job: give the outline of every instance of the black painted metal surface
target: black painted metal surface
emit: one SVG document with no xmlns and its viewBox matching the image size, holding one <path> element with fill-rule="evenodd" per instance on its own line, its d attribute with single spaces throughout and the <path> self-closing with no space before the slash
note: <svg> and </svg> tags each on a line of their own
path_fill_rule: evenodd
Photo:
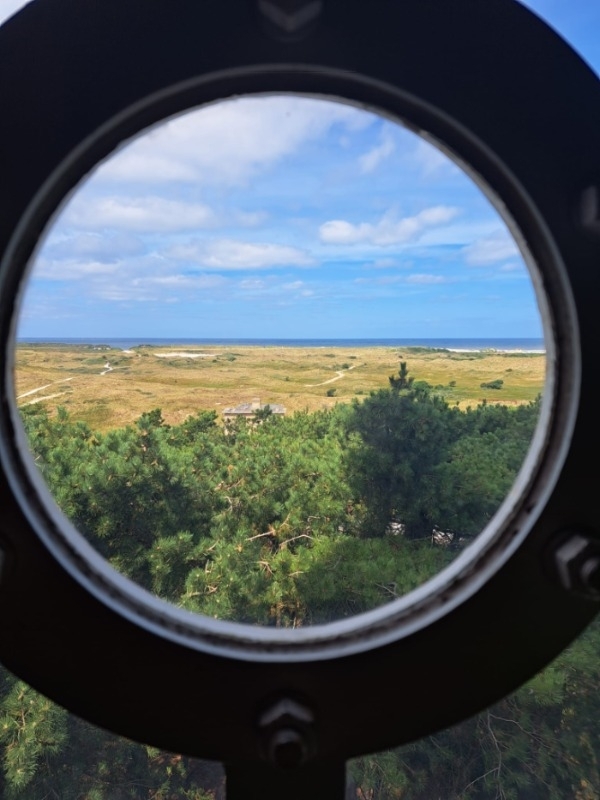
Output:
<svg viewBox="0 0 600 800">
<path fill-rule="evenodd" d="M 0 339 L 4 360 L 0 391 L 0 544 L 5 555 L 0 576 L 0 660 L 35 687 L 90 721 L 155 746 L 228 762 L 230 784 L 240 787 L 253 771 L 262 775 L 264 754 L 256 721 L 265 707 L 291 695 L 315 716 L 311 766 L 273 776 L 273 794 L 318 773 L 332 788 L 313 797 L 341 797 L 340 766 L 347 757 L 413 740 L 472 714 L 517 687 L 566 646 L 597 612 L 597 602 L 566 590 L 548 568 L 548 550 L 563 529 L 599 538 L 595 475 L 585 469 L 589 447 L 598 441 L 597 303 L 600 285 L 600 243 L 586 198 L 600 186 L 600 85 L 590 70 L 550 29 L 512 0 L 376 0 L 328 0 L 307 35 L 288 40 L 269 35 L 254 4 L 240 0 L 38 0 L 0 28 Z M 354 619 L 300 632 L 257 629 L 186 615 L 157 600 L 114 573 L 55 510 L 28 462 L 15 408 L 12 380 L 13 314 L 29 258 L 58 203 L 99 160 L 144 127 L 187 108 L 241 93 L 296 92 L 342 98 L 384 112 L 443 143 L 490 191 L 537 266 L 532 274 L 545 311 L 552 379 L 533 455 L 516 489 L 504 505 L 503 521 L 482 535 L 480 547 L 410 597 Z"/>
</svg>

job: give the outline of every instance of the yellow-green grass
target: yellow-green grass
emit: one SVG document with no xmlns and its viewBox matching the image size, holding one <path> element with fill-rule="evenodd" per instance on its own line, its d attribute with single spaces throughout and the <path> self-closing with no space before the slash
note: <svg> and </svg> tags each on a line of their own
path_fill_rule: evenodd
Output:
<svg viewBox="0 0 600 800">
<path fill-rule="evenodd" d="M 484 352 L 456 352 L 411 348 L 367 347 L 356 348 L 330 347 L 229 346 L 225 347 L 140 347 L 129 351 L 85 345 L 19 344 L 15 356 L 15 380 L 18 406 L 42 403 L 53 411 L 63 405 L 74 419 L 85 421 L 95 429 L 104 430 L 133 422 L 141 413 L 160 407 L 167 423 L 176 424 L 199 410 L 214 409 L 220 414 L 224 408 L 257 399 L 264 403 L 280 403 L 292 414 L 295 410 L 317 410 L 364 397 L 372 390 L 388 386 L 388 377 L 398 371 L 400 361 L 406 361 L 411 375 L 417 380 L 427 381 L 452 404 L 465 408 L 483 401 L 516 405 L 533 400 L 544 388 L 546 361 L 544 354 Z M 504 382 L 501 390 L 483 389 L 480 385 L 499 379 Z M 327 396 L 328 390 L 335 390 L 335 396 Z"/>
</svg>

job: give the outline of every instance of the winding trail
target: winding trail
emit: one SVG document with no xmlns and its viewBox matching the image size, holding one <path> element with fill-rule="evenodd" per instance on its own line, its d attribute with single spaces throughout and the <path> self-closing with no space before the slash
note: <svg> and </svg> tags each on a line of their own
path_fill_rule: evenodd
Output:
<svg viewBox="0 0 600 800">
<path fill-rule="evenodd" d="M 60 392 L 56 393 L 42 396 L 21 404 L 21 407 L 28 406 L 47 400 L 55 398 L 67 394 L 67 392 Z"/>
<path fill-rule="evenodd" d="M 347 373 L 359 365 L 352 365 L 347 368 L 348 369 L 336 371 L 336 376 L 320 383 L 314 384 L 305 384 L 304 386 L 308 388 L 312 388 L 330 384 L 339 380 Z"/>
<path fill-rule="evenodd" d="M 17 396 L 17 400 L 27 397 L 45 389 L 49 388 L 51 386 L 74 380 L 73 377 L 68 377 L 70 378 L 63 379 L 49 383 L 44 385 L 28 391 Z M 57 396 L 56 394 L 51 396 Z M 39 399 L 44 399 L 43 397 Z M 37 402 L 38 400 L 34 401 Z"/>
<path fill-rule="evenodd" d="M 70 377 L 60 380 L 51 382 L 27 391 L 15 397 L 17 401 L 36 394 L 52 386 L 68 382 L 74 380 L 74 377 Z M 60 392 L 52 394 L 38 397 L 26 403 L 21 403 L 22 406 L 33 404 L 61 396 L 67 392 Z M 115 368 L 110 365 L 110 361 L 105 363 L 103 371 L 99 373 L 100 377 L 108 373 L 114 371 Z"/>
</svg>

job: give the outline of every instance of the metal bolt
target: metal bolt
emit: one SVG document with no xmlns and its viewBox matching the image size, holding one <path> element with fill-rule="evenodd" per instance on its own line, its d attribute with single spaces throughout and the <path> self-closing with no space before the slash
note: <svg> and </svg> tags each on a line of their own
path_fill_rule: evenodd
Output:
<svg viewBox="0 0 600 800">
<path fill-rule="evenodd" d="M 276 731 L 271 737 L 268 747 L 268 758 L 273 764 L 283 769 L 291 769 L 299 766 L 306 760 L 308 753 L 307 746 L 303 736 L 300 732 L 290 728 L 286 728 Z"/>
<path fill-rule="evenodd" d="M 583 581 L 589 592 L 593 594 L 600 599 L 600 556 L 593 556 L 586 560 L 582 566 L 581 571 L 581 576 Z"/>
<path fill-rule="evenodd" d="M 589 232 L 600 236 L 600 190 L 598 186 L 592 185 L 585 189 L 581 196 L 579 210 L 579 217 L 581 225 Z"/>
<path fill-rule="evenodd" d="M 281 769 L 292 769 L 301 765 L 313 755 L 315 750 L 314 729 L 314 717 L 311 711 L 296 701 L 286 698 L 272 705 L 259 717 L 259 726 L 261 733 L 263 755 L 271 763 Z"/>
<path fill-rule="evenodd" d="M 321 14 L 323 7 L 323 0 L 258 0 L 258 8 L 265 18 L 286 34 L 295 34 L 315 20 Z"/>
<path fill-rule="evenodd" d="M 553 559 L 556 576 L 560 584 L 567 590 L 591 600 L 600 600 L 600 540 L 584 533 L 573 533 L 561 537 L 561 543 L 555 548 Z"/>
</svg>

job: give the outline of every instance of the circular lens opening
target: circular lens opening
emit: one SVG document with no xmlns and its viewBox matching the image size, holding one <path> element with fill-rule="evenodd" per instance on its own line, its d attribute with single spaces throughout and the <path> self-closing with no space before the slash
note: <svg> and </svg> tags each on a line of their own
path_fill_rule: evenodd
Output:
<svg viewBox="0 0 600 800">
<path fill-rule="evenodd" d="M 538 419 L 547 368 L 542 323 L 527 265 L 503 220 L 474 182 L 441 151 L 395 122 L 340 102 L 284 95 L 232 99 L 185 113 L 145 132 L 97 167 L 58 212 L 33 264 L 19 314 L 15 360 L 16 399 L 34 460 L 59 508 L 115 569 L 165 600 L 203 615 L 264 626 L 299 627 L 349 617 L 399 598 L 430 579 L 473 543 L 501 507 L 525 459 Z"/>
</svg>

